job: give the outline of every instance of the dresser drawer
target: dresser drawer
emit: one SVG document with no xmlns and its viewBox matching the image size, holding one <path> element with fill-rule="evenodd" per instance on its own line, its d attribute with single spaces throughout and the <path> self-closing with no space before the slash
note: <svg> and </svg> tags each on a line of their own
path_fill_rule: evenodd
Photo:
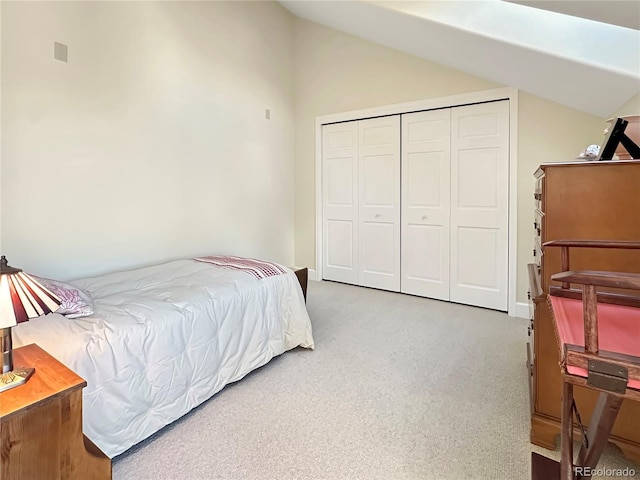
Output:
<svg viewBox="0 0 640 480">
<path fill-rule="evenodd" d="M 535 245 L 532 252 L 533 256 L 533 262 L 531 268 L 535 274 L 537 279 L 537 284 L 541 285 L 542 266 L 542 262 L 544 254 L 537 240 L 536 239 Z"/>
<path fill-rule="evenodd" d="M 541 236 L 544 231 L 544 214 L 540 211 L 536 209 L 535 211 L 534 218 L 533 229 L 534 227 L 534 235 L 537 241 L 537 245 L 541 248 L 542 244 Z"/>
<path fill-rule="evenodd" d="M 530 337 L 527 343 L 527 359 L 526 363 L 528 374 L 528 380 L 530 407 L 530 414 L 533 414 L 535 411 L 535 399 L 534 395 L 535 389 L 534 385 L 535 379 L 534 375 L 535 371 L 534 359 L 533 354 L 533 344 L 534 340 Z"/>
<path fill-rule="evenodd" d="M 536 333 L 534 328 L 536 323 L 534 318 L 540 314 L 536 312 L 536 308 L 539 308 L 540 303 L 543 299 L 539 281 L 539 275 L 536 273 L 537 269 L 535 263 L 527 265 L 529 281 L 529 289 L 530 323 L 527 329 L 528 338 L 527 341 L 527 359 L 528 381 L 530 400 L 530 410 L 532 415 L 535 410 L 535 386 L 536 378 L 535 374 L 536 370 L 535 341 L 535 337 Z"/>
<path fill-rule="evenodd" d="M 544 188 L 544 176 L 537 178 L 536 185 L 533 195 L 535 202 L 535 207 L 538 211 L 543 212 L 545 211 L 544 206 L 544 200 L 543 196 Z"/>
</svg>

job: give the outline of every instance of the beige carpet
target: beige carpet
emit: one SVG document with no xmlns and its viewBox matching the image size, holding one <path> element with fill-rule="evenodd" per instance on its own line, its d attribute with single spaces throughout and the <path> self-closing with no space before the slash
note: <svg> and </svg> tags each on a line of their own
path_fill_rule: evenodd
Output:
<svg viewBox="0 0 640 480">
<path fill-rule="evenodd" d="M 526 321 L 488 310 L 327 282 L 310 282 L 308 307 L 314 328 L 316 351 L 297 349 L 281 356 L 222 392 L 178 421 L 114 460 L 112 477 L 117 480 L 206 479 L 254 480 L 279 479 L 461 479 L 520 480 L 530 478 L 529 405 L 525 363 Z M 606 453 L 601 466 L 616 468 L 633 467 L 640 479 L 640 467 L 625 460 L 613 446 Z M 539 452 L 557 458 L 557 453 L 535 448 Z"/>
</svg>

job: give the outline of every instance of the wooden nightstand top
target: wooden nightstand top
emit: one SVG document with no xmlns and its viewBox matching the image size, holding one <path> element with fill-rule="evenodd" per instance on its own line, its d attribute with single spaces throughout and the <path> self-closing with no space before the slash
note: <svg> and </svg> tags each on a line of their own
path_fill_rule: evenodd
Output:
<svg viewBox="0 0 640 480">
<path fill-rule="evenodd" d="M 13 350 L 14 367 L 35 367 L 35 372 L 25 384 L 0 393 L 0 418 L 6 419 L 10 415 L 29 409 L 40 403 L 51 399 L 67 391 L 85 387 L 87 382 L 35 344 L 31 344 Z"/>
</svg>

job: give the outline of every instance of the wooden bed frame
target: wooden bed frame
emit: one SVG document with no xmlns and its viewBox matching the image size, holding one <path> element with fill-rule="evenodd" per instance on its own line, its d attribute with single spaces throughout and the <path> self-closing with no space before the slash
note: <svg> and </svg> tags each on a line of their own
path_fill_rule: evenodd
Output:
<svg viewBox="0 0 640 480">
<path fill-rule="evenodd" d="M 307 295 L 308 273 L 308 267 L 300 268 L 292 267 L 292 269 L 296 275 L 302 289 L 303 294 L 306 304 Z"/>
</svg>

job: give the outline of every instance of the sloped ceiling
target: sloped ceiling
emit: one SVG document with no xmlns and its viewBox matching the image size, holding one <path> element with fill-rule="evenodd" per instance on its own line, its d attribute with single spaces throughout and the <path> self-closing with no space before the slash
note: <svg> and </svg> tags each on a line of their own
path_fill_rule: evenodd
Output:
<svg viewBox="0 0 640 480">
<path fill-rule="evenodd" d="M 640 3 L 636 0 L 590 0 L 586 1 L 572 0 L 506 0 L 511 2 L 552 11 L 620 26 L 640 30 Z"/>
<path fill-rule="evenodd" d="M 600 117 L 608 117 L 640 91 L 640 30 L 529 6 L 537 4 L 546 5 L 556 2 L 506 2 L 498 0 L 470 1 L 280 1 L 282 5 L 295 15 L 429 60 L 521 90 Z M 632 9 L 618 15 L 619 23 L 626 17 L 634 24 L 634 8 L 639 2 L 604 2 L 615 8 L 616 4 L 633 4 Z M 589 12 L 583 16 L 598 17 L 598 13 Z"/>
</svg>

